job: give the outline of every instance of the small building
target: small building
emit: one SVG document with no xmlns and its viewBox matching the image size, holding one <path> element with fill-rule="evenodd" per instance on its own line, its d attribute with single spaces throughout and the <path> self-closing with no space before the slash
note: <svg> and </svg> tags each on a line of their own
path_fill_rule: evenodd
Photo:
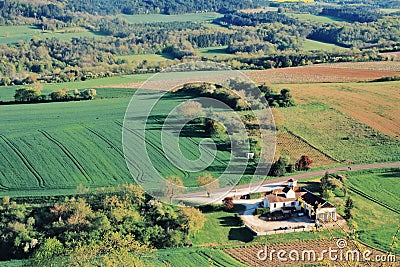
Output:
<svg viewBox="0 0 400 267">
<path fill-rule="evenodd" d="M 270 209 L 270 212 L 281 211 L 284 213 L 290 213 L 296 211 L 301 211 L 310 218 L 325 222 L 332 220 L 336 221 L 337 217 L 336 208 L 327 201 L 311 192 L 296 186 L 298 181 L 291 179 L 287 181 L 287 185 L 275 189 L 264 197 L 264 207 Z"/>
<path fill-rule="evenodd" d="M 246 159 L 254 159 L 255 154 L 250 152 L 247 152 L 246 155 Z"/>
</svg>

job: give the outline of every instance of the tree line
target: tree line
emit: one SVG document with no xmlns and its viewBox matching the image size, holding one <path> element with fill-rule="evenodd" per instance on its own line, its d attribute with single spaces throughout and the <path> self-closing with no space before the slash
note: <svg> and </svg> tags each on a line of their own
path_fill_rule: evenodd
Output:
<svg viewBox="0 0 400 267">
<path fill-rule="evenodd" d="M 34 84 L 31 86 L 23 87 L 16 89 L 14 96 L 15 101 L 8 102 L 4 102 L 0 101 L 1 104 L 11 104 L 32 103 L 55 102 L 73 101 L 88 100 L 93 100 L 97 93 L 95 89 L 87 89 L 80 91 L 77 89 L 71 91 L 67 88 L 55 91 L 47 95 L 41 92 L 41 86 L 38 84 Z"/>
<path fill-rule="evenodd" d="M 141 253 L 160 248 L 185 246 L 190 245 L 189 236 L 193 235 L 203 227 L 205 221 L 204 216 L 198 209 L 189 207 L 174 207 L 161 203 L 145 194 L 139 186 L 126 184 L 113 188 L 99 189 L 91 193 L 83 186 L 78 186 L 77 195 L 68 197 L 59 202 L 45 205 L 18 204 L 6 196 L 0 202 L 0 232 L 2 237 L 0 241 L 0 259 L 4 260 L 30 258 L 30 265 L 37 266 L 75 266 L 74 264 L 106 266 L 112 262 L 120 266 L 146 266 L 139 258 Z"/>
</svg>

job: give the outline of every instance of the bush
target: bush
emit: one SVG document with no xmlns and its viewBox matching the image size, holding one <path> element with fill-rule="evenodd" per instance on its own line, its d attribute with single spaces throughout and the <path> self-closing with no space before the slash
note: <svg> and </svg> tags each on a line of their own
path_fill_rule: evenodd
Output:
<svg viewBox="0 0 400 267">
<path fill-rule="evenodd" d="M 262 197 L 262 194 L 259 192 L 254 192 L 256 193 L 250 193 L 250 195 L 249 193 L 250 199 L 257 199 Z"/>
<path fill-rule="evenodd" d="M 261 215 L 269 214 L 270 212 L 270 208 L 256 208 L 255 211 L 254 215 L 258 215 L 263 216 Z"/>
</svg>

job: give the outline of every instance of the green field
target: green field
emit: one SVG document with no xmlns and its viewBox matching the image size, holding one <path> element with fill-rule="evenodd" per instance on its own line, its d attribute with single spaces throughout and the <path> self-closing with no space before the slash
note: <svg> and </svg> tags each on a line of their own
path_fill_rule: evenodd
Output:
<svg viewBox="0 0 400 267">
<path fill-rule="evenodd" d="M 250 231 L 243 227 L 236 226 L 237 219 L 233 213 L 223 211 L 205 212 L 206 222 L 204 228 L 197 234 L 191 240 L 194 245 L 217 244 L 226 245 L 239 244 L 237 243 L 249 242 L 253 240 L 253 235 Z"/>
<path fill-rule="evenodd" d="M 128 75 L 118 76 L 82 81 L 48 84 L 43 84 L 42 93 L 47 94 L 54 91 L 59 90 L 66 88 L 71 90 L 76 89 L 82 89 L 93 88 L 97 89 L 98 93 L 103 92 L 105 96 L 116 93 L 113 91 L 107 91 L 107 93 L 105 89 L 99 89 L 97 88 L 110 87 L 114 85 L 121 85 L 133 83 L 144 82 L 154 74 L 137 74 L 135 75 Z M 21 86 L 9 86 L 5 87 L 0 87 L 0 101 L 10 101 L 14 100 L 15 89 L 19 88 Z M 99 97 L 103 97 L 103 94 L 97 96 Z"/>
<path fill-rule="evenodd" d="M 385 135 L 360 122 L 349 116 L 344 114 L 333 108 L 321 103 L 311 103 L 313 104 L 300 105 L 293 107 L 282 109 L 280 111 L 285 121 L 283 126 L 292 133 L 305 139 L 309 143 L 336 159 L 340 161 L 350 161 L 358 163 L 394 161 L 400 160 L 400 141 Z"/>
<path fill-rule="evenodd" d="M 127 169 L 123 154 L 121 141 L 122 121 L 132 93 L 132 89 L 99 89 L 99 96 L 106 99 L 90 101 L 0 106 L 0 124 L 3 125 L 0 135 L 0 151 L 1 155 L 0 168 L 0 195 L 22 196 L 33 195 L 54 195 L 70 193 L 75 191 L 76 186 L 82 183 L 93 188 L 118 184 L 134 181 Z M 155 106 L 154 110 L 147 122 L 146 131 L 146 148 L 152 162 L 147 162 L 143 156 L 143 151 L 135 151 L 135 178 L 143 178 L 143 171 L 155 166 L 156 170 L 164 176 L 175 175 L 181 176 L 186 186 L 193 186 L 197 184 L 195 178 L 202 173 L 182 171 L 174 166 L 166 157 L 161 149 L 161 132 L 160 121 L 176 106 L 187 98 L 168 95 Z M 195 134 L 182 137 L 179 141 L 182 153 L 189 158 L 199 156 L 199 144 L 203 140 L 201 136 Z M 230 151 L 218 150 L 216 158 L 206 171 L 217 177 L 224 171 L 226 162 L 230 157 Z M 151 105 L 154 93 L 150 91 L 143 91 L 137 104 L 139 108 Z M 138 123 L 143 124 L 140 112 L 129 118 Z M 139 139 L 131 142 L 143 142 Z"/>
<path fill-rule="evenodd" d="M 398 193 L 400 190 L 400 169 L 395 170 L 369 171 L 350 173 L 347 176 L 349 186 L 353 187 L 356 191 L 350 191 L 355 205 L 354 214 L 354 219 L 358 226 L 359 231 L 358 234 L 361 241 L 371 246 L 385 251 L 389 251 L 389 247 L 392 242 L 392 238 L 400 224 L 400 197 Z M 395 250 L 396 255 L 400 253 L 400 249 L 398 246 Z M 387 207 L 397 210 L 396 212 L 385 207 Z"/>
<path fill-rule="evenodd" d="M 339 48 L 344 49 L 334 44 L 327 43 L 311 40 L 307 39 L 303 42 L 302 46 L 304 50 L 309 51 L 317 50 L 321 51 L 331 51 L 335 48 Z"/>
<path fill-rule="evenodd" d="M 201 48 L 199 50 L 201 56 L 212 59 L 212 58 L 219 57 L 232 57 L 235 55 L 227 53 L 226 49 L 227 51 L 228 46 L 219 46 L 215 47 L 211 47 Z"/>
<path fill-rule="evenodd" d="M 316 15 L 308 14 L 297 14 L 291 13 L 287 15 L 290 15 L 301 20 L 316 22 L 321 23 L 326 23 L 345 22 L 349 22 L 345 20 L 340 18 L 329 16 Z"/>
<path fill-rule="evenodd" d="M 36 26 L 0 26 L 0 44 L 16 43 L 20 41 L 28 41 L 34 38 L 44 39 L 47 38 L 56 38 L 62 40 L 71 40 L 72 38 L 87 37 L 102 37 L 105 36 L 97 33 L 91 32 L 83 28 L 78 28 L 68 29 L 64 32 L 60 31 L 57 32 L 45 31 Z M 69 31 L 76 31 L 74 32 L 67 32 Z"/>
<path fill-rule="evenodd" d="M 183 248 L 173 249 L 159 250 L 156 252 L 152 253 L 144 258 L 145 263 L 147 263 L 153 266 L 163 266 L 186 267 L 207 267 L 211 266 L 226 267 L 236 266 L 234 267 L 243 267 L 247 266 L 243 264 L 234 259 L 224 252 L 222 248 L 206 247 L 200 248 Z"/>
<path fill-rule="evenodd" d="M 148 62 L 153 63 L 161 62 L 170 59 L 172 60 L 173 58 L 167 54 L 157 55 L 159 54 L 139 54 L 137 55 L 129 55 L 117 56 L 118 59 L 122 59 L 127 61 L 128 63 L 137 62 L 141 62 L 145 60 Z"/>
<path fill-rule="evenodd" d="M 174 15 L 152 14 L 127 15 L 121 15 L 119 16 L 125 19 L 131 23 L 144 23 L 167 22 L 198 22 L 211 21 L 222 16 L 221 14 L 213 12 L 209 12 L 207 13 L 193 13 Z"/>
</svg>

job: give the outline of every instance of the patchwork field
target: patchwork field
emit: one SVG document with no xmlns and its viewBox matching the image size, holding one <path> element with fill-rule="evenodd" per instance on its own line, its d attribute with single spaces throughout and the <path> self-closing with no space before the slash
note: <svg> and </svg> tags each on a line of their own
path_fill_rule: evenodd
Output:
<svg viewBox="0 0 400 267">
<path fill-rule="evenodd" d="M 293 95 L 297 102 L 304 104 L 318 102 L 322 102 L 341 111 L 342 112 L 358 120 L 383 133 L 400 139 L 400 107 L 398 104 L 400 100 L 400 82 L 373 83 L 358 83 L 336 84 L 290 84 L 279 86 L 277 88 L 290 88 Z"/>
<path fill-rule="evenodd" d="M 0 124 L 4 125 L 0 133 L 0 195 L 53 195 L 74 192 L 77 185 L 82 184 L 93 188 L 124 183 L 133 181 L 125 162 L 121 144 L 122 128 L 122 121 L 130 99 L 127 95 L 126 89 L 104 89 L 102 93 L 106 99 L 92 101 L 4 106 L 0 106 Z M 146 140 L 146 147 L 153 164 L 146 161 L 142 151 L 138 151 L 134 161 L 136 171 L 133 175 L 138 179 L 142 179 L 143 171 L 154 166 L 163 176 L 176 175 L 183 177 L 185 185 L 190 186 L 196 185 L 196 178 L 200 173 L 182 171 L 175 167 L 164 154 L 161 147 L 161 126 L 159 121 L 184 99 L 177 97 L 166 97 L 155 108 L 155 114 L 147 121 Z M 180 138 L 181 151 L 189 158 L 200 154 L 199 144 L 202 140 L 202 136 L 194 135 Z M 217 177 L 226 169 L 225 163 L 230 157 L 230 152 L 218 150 L 216 158 L 206 171 Z M 136 103 L 144 107 L 152 103 L 153 92 L 147 91 L 141 95 L 142 99 Z M 141 114 L 135 114 L 138 118 L 138 123 L 142 122 Z"/>
<path fill-rule="evenodd" d="M 28 41 L 35 37 L 40 39 L 51 38 L 56 38 L 62 40 L 71 40 L 72 38 L 85 37 L 102 37 L 104 36 L 97 33 L 90 32 L 86 29 L 77 27 L 78 28 L 67 28 L 66 30 L 53 32 L 49 31 L 43 31 L 39 28 L 35 26 L 0 26 L 0 44 L 16 43 L 19 41 Z"/>
<path fill-rule="evenodd" d="M 278 110 L 284 119 L 283 125 L 288 131 L 305 139 L 309 143 L 318 148 L 325 153 L 340 161 L 357 162 L 359 163 L 370 162 L 395 161 L 400 159 L 400 141 L 385 135 L 360 122 L 354 118 L 324 104 L 320 103 L 312 103 Z"/>
<path fill-rule="evenodd" d="M 300 137 L 286 131 L 282 130 L 277 133 L 277 138 L 275 160 L 276 160 L 282 155 L 288 155 L 291 159 L 295 160 L 299 159 L 303 155 L 308 155 L 313 161 L 312 167 L 316 167 L 325 166 L 331 165 L 337 163 L 337 161 L 328 155 L 319 150 L 300 138 Z"/>
<path fill-rule="evenodd" d="M 251 79 L 257 83 L 295 83 L 340 83 L 349 82 L 372 81 L 384 77 L 400 75 L 400 64 L 397 62 L 373 62 L 371 63 L 348 63 L 326 64 L 298 67 L 278 69 L 272 69 L 260 71 L 249 72 L 248 74 Z"/>
</svg>

